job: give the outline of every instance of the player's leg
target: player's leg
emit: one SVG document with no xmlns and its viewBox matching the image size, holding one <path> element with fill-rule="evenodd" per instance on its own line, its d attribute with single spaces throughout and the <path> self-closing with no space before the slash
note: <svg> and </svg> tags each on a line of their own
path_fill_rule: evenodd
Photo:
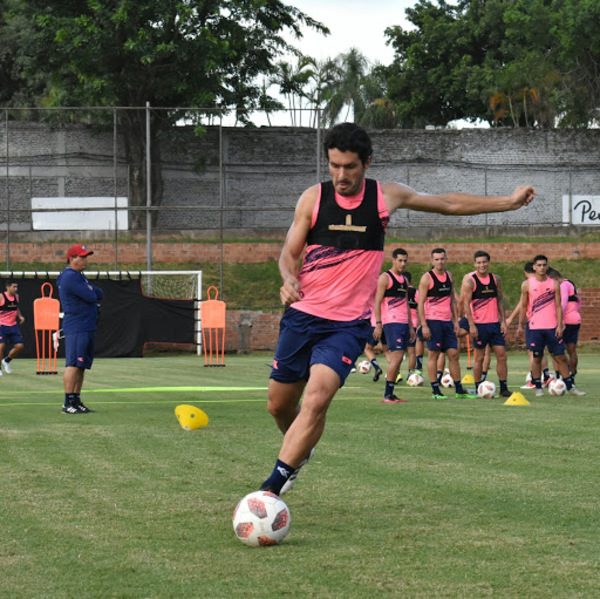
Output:
<svg viewBox="0 0 600 599">
<path fill-rule="evenodd" d="M 496 360 L 496 371 L 498 376 L 500 387 L 500 397 L 508 397 L 512 394 L 508 391 L 507 380 L 508 372 L 506 347 L 502 345 L 495 345 L 492 347 Z"/>
<path fill-rule="evenodd" d="M 306 380 L 301 380 L 294 383 L 281 383 L 271 379 L 269 382 L 267 406 L 267 410 L 273 417 L 278 427 L 284 435 L 287 431 L 297 416 L 300 410 L 300 400 L 306 384 Z"/>
<path fill-rule="evenodd" d="M 567 391 L 569 394 L 576 395 L 586 395 L 585 391 L 581 391 L 574 386 L 574 382 L 572 374 L 569 371 L 569 367 L 564 353 L 565 349 L 564 339 L 557 339 L 553 334 L 552 337 L 548 342 L 548 349 L 556 361 L 557 363 L 557 369 L 566 385 Z"/>
<path fill-rule="evenodd" d="M 484 363 L 486 351 L 486 347 L 474 347 L 474 357 L 473 376 L 476 384 L 476 388 L 482 380 L 482 374 L 484 367 Z"/>
</svg>

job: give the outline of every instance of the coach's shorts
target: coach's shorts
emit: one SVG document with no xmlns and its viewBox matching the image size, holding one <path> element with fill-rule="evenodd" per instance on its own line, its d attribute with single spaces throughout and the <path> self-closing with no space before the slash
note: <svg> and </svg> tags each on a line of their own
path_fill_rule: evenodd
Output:
<svg viewBox="0 0 600 599">
<path fill-rule="evenodd" d="M 530 329 L 529 336 L 528 349 L 536 354 L 536 355 L 541 356 L 545 347 L 552 355 L 564 355 L 564 351 L 565 347 L 563 338 L 557 338 L 555 334 L 555 329 Z"/>
<path fill-rule="evenodd" d="M 404 351 L 408 346 L 410 339 L 409 325 L 406 323 L 390 323 L 388 324 L 384 324 L 383 326 L 388 342 L 387 344 L 390 351 Z"/>
<path fill-rule="evenodd" d="M 501 332 L 500 323 L 483 323 L 481 324 L 476 324 L 478 332 L 478 338 L 474 340 L 474 347 L 478 349 L 484 349 L 488 344 L 490 347 L 499 346 L 505 346 L 506 344 L 505 339 Z"/>
<path fill-rule="evenodd" d="M 95 331 L 71 333 L 65 335 L 65 364 L 67 367 L 72 366 L 80 368 L 90 369 L 94 360 L 95 340 Z"/>
<path fill-rule="evenodd" d="M 458 349 L 458 344 L 453 322 L 451 321 L 427 320 L 427 324 L 430 330 L 431 336 L 427 342 L 427 346 L 430 351 L 436 351 L 443 352 L 449 349 Z"/>
<path fill-rule="evenodd" d="M 374 347 L 378 345 L 380 342 L 382 346 L 386 346 L 387 344 L 385 333 L 385 332 L 382 328 L 382 333 L 380 339 L 378 340 L 374 339 L 373 334 L 375 327 L 370 327 L 370 336 L 366 342 L 369 346 Z"/>
<path fill-rule="evenodd" d="M 18 325 L 9 326 L 5 325 L 0 325 L 0 344 L 3 344 L 9 342 L 14 345 L 23 343 L 23 338 Z"/>
<path fill-rule="evenodd" d="M 563 334 L 563 340 L 565 344 L 578 344 L 578 338 L 581 324 L 566 324 Z"/>
<path fill-rule="evenodd" d="M 342 387 L 357 358 L 363 353 L 370 329 L 370 323 L 367 319 L 346 322 L 324 319 L 287 307 L 281 320 L 278 344 L 274 359 L 270 378 L 281 383 L 292 383 L 309 378 L 310 368 L 313 364 L 323 364 L 335 371 L 338 375 Z"/>
</svg>

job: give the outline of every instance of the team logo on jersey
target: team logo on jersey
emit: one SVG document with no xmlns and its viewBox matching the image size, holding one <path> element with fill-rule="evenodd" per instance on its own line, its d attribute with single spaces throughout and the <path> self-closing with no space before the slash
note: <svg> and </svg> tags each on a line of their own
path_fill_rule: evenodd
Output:
<svg viewBox="0 0 600 599">
<path fill-rule="evenodd" d="M 365 233 L 368 227 L 364 226 L 352 225 L 352 214 L 346 214 L 345 223 L 344 225 L 329 225 L 329 230 L 334 231 L 348 231 Z"/>
</svg>

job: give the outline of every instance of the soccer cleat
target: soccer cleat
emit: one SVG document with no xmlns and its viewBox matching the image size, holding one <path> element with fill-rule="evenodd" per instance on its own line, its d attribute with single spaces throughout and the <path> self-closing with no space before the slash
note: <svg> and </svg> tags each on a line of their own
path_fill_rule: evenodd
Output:
<svg viewBox="0 0 600 599">
<path fill-rule="evenodd" d="M 3 368 L 7 375 L 12 373 L 12 370 L 9 363 L 4 359 L 3 359 L 1 363 Z"/>
<path fill-rule="evenodd" d="M 505 397 L 507 398 L 511 396 L 513 394 L 507 389 L 505 389 L 500 391 L 500 397 Z"/>
<path fill-rule="evenodd" d="M 521 389 L 536 389 L 535 384 L 530 381 L 528 381 L 525 385 L 521 386 Z"/>
<path fill-rule="evenodd" d="M 79 410 L 80 413 L 92 413 L 95 411 L 87 407 L 86 407 L 81 401 L 77 403 L 75 407 Z"/>
<path fill-rule="evenodd" d="M 447 399 L 447 396 L 441 393 L 433 393 L 432 395 L 432 399 L 438 400 L 442 400 Z"/>
<path fill-rule="evenodd" d="M 391 396 L 384 396 L 382 400 L 383 403 L 399 403 L 406 402 L 406 400 L 404 399 L 399 398 L 392 394 Z"/>
<path fill-rule="evenodd" d="M 535 395 L 538 396 L 544 396 L 544 389 L 542 388 L 536 388 Z"/>
<path fill-rule="evenodd" d="M 396 381 L 394 382 L 398 383 L 402 381 L 403 379 L 402 375 L 403 374 L 399 373 L 396 378 Z"/>
<path fill-rule="evenodd" d="M 479 395 L 471 393 L 466 392 L 468 393 L 464 393 L 460 394 L 458 393 L 454 396 L 458 399 L 477 399 Z"/>
<path fill-rule="evenodd" d="M 302 467 L 306 465 L 313 457 L 315 453 L 314 447 L 310 452 L 306 459 L 301 462 L 300 464 L 292 473 L 288 478 L 286 482 L 282 487 L 280 491 L 279 495 L 283 495 L 288 492 L 292 489 L 295 483 L 299 473 Z"/>
<path fill-rule="evenodd" d="M 375 367 L 375 373 L 373 377 L 373 381 L 376 382 L 378 381 L 380 377 L 383 372 L 381 368 L 379 367 Z"/>
<path fill-rule="evenodd" d="M 585 396 L 586 394 L 586 392 L 580 390 L 573 386 L 568 392 L 568 394 L 576 396 Z"/>
<path fill-rule="evenodd" d="M 67 406 L 63 405 L 62 410 L 61 410 L 63 414 L 79 414 L 83 413 L 76 406 L 70 405 Z"/>
</svg>

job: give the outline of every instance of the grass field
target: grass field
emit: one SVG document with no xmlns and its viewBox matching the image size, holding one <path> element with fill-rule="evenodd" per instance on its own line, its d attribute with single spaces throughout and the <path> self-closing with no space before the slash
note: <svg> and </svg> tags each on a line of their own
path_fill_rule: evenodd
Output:
<svg viewBox="0 0 600 599">
<path fill-rule="evenodd" d="M 407 404 L 381 404 L 382 385 L 359 373 L 351 376 L 330 409 L 326 430 L 314 460 L 302 472 L 295 489 L 284 497 L 292 513 L 291 533 L 280 547 L 248 548 L 235 539 L 230 518 L 237 500 L 257 487 L 270 472 L 282 440 L 264 406 L 270 356 L 226 356 L 226 368 L 205 368 L 195 356 L 97 360 L 87 377 L 83 401 L 98 412 L 88 415 L 61 415 L 61 376 L 35 376 L 35 362 L 15 359 L 12 375 L 0 378 L 0 597 L 4 599 L 87 598 L 152 599 L 278 597 L 345 598 L 399 597 L 408 598 L 599 598 L 600 497 L 599 370 L 596 354 L 581 355 L 578 386 L 588 391 L 587 397 L 529 397 L 531 406 L 504 406 L 501 399 L 432 401 L 428 388 L 401 388 Z M 193 403 L 208 413 L 211 422 L 201 431 L 183 431 L 173 413 L 179 403 Z M 510 355 L 510 382 L 515 390 L 527 374 L 525 354 Z"/>
</svg>

